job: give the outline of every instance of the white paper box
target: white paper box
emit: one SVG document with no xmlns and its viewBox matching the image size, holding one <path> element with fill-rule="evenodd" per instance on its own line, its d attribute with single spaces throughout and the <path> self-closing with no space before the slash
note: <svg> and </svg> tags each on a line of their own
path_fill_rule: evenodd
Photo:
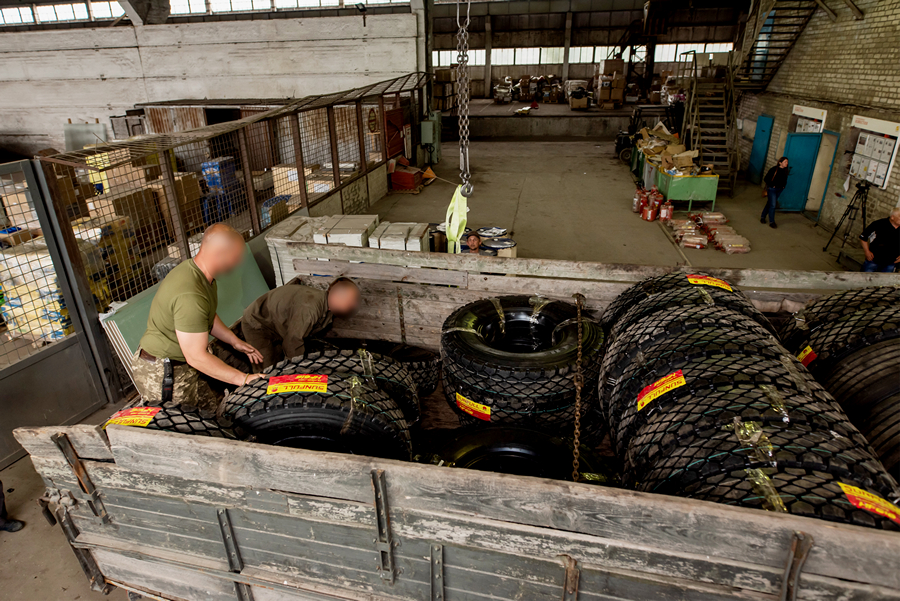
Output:
<svg viewBox="0 0 900 601">
<path fill-rule="evenodd" d="M 380 239 L 380 248 L 384 249 L 401 250 L 406 250 L 406 242 L 411 228 L 417 224 L 406 222 L 401 223 L 392 223 L 387 229 Z"/>
<path fill-rule="evenodd" d="M 381 236 L 385 233 L 387 229 L 391 224 L 390 222 L 381 222 L 369 236 L 369 246 L 372 248 L 381 248 L 380 244 L 380 240 Z"/>
<path fill-rule="evenodd" d="M 421 223 L 416 225 L 411 228 L 406 242 L 406 251 L 416 251 L 421 252 L 429 250 L 428 236 L 429 232 L 429 228 L 428 224 Z"/>
</svg>

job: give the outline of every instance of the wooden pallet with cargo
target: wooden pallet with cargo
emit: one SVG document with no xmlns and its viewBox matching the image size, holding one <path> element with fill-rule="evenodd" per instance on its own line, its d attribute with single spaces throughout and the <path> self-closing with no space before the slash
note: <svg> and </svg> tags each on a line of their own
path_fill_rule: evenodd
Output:
<svg viewBox="0 0 900 601">
<path fill-rule="evenodd" d="M 15 432 L 48 487 L 46 497 L 97 591 L 117 586 L 163 599 L 255 600 L 555 600 L 737 599 L 746 600 L 900 599 L 900 534 L 795 516 L 599 486 L 280 447 L 124 426 L 21 428 Z M 505 294 L 532 294 L 567 300 L 576 292 L 585 295 L 589 309 L 601 309 L 632 283 L 676 268 L 348 248 L 287 241 L 278 248 L 283 280 L 298 276 L 320 288 L 339 275 L 357 278 L 366 301 L 356 316 L 335 320 L 335 335 L 403 341 L 433 349 L 440 347 L 441 322 L 455 308 L 470 301 Z M 740 286 L 757 307 L 767 311 L 796 310 L 810 299 L 837 290 L 892 283 L 885 274 L 715 269 L 707 272 Z"/>
</svg>

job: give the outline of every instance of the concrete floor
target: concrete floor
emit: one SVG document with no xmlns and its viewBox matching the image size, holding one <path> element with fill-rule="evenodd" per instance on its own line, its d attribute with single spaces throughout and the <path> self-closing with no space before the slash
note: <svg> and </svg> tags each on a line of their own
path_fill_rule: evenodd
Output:
<svg viewBox="0 0 900 601">
<path fill-rule="evenodd" d="M 579 142 L 474 142 L 470 148 L 475 192 L 470 201 L 469 225 L 473 226 L 496 225 L 508 228 L 519 243 L 519 256 L 589 261 L 666 265 L 689 264 L 698 267 L 746 267 L 779 269 L 840 270 L 834 256 L 820 251 L 828 235 L 800 214 L 779 214 L 777 231 L 760 224 L 758 218 L 764 202 L 757 187 L 744 186 L 734 198 L 723 198 L 716 206 L 731 219 L 731 224 L 751 241 L 753 251 L 746 255 L 728 255 L 711 249 L 679 251 L 658 224 L 644 222 L 630 211 L 634 187 L 626 166 L 613 157 L 613 143 Z M 51 527 L 44 521 L 34 500 L 43 493 L 43 484 L 26 457 L 0 473 L 10 514 L 26 522 L 26 529 L 16 534 L 0 532 L 0 598 L 11 601 L 126 600 L 125 591 L 117 590 L 107 597 L 92 591 L 59 527 Z M 442 222 L 454 186 L 438 180 L 418 195 L 390 195 L 372 207 L 383 219 L 395 221 Z M 456 182 L 453 148 L 445 144 L 445 161 L 435 169 L 439 177 Z M 98 424 L 117 409 L 107 406 L 85 422 Z"/>
<path fill-rule="evenodd" d="M 470 154 L 475 190 L 469 201 L 469 227 L 498 226 L 507 228 L 518 243 L 518 256 L 522 257 L 652 265 L 688 265 L 698 267 L 721 267 L 842 271 L 836 259 L 838 245 L 833 245 L 829 253 L 821 252 L 829 234 L 798 213 L 778 213 L 776 230 L 759 223 L 759 216 L 765 201 L 758 186 L 740 185 L 734 198 L 722 197 L 716 204 L 716 210 L 724 212 L 737 232 L 750 239 L 752 252 L 742 255 L 729 255 L 713 249 L 678 249 L 658 222 L 643 222 L 631 209 L 634 187 L 627 165 L 615 158 L 613 142 L 471 142 Z M 449 182 L 437 180 L 417 195 L 391 194 L 370 208 L 388 221 L 442 222 L 454 188 Z M 444 144 L 444 161 L 434 169 L 438 177 L 457 183 L 454 146 Z"/>
</svg>

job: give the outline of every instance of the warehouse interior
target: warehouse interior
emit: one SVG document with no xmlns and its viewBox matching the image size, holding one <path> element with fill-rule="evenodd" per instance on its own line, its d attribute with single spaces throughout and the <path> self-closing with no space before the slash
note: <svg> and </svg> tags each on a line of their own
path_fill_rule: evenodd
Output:
<svg viewBox="0 0 900 601">
<path fill-rule="evenodd" d="M 900 584 L 900 319 L 900 174 L 893 174 L 900 135 L 900 0 L 83 0 L 0 0 L 0 564 L 3 598 L 17 600 L 402 599 L 896 599 Z M 189 264 L 207 278 L 214 299 L 200 363 L 188 352 L 177 308 L 161 308 L 165 280 Z M 274 317 L 274 292 L 301 287 L 324 308 Z M 148 353 L 150 332 L 167 332 L 175 353 Z M 358 295 L 343 311 L 329 304 L 346 279 Z M 205 259 L 229 237 L 240 245 L 233 261 Z M 265 335 L 277 359 L 257 364 L 253 336 Z M 284 328 L 310 318 L 293 352 Z M 628 526 L 615 533 L 597 516 L 612 514 Z"/>
</svg>

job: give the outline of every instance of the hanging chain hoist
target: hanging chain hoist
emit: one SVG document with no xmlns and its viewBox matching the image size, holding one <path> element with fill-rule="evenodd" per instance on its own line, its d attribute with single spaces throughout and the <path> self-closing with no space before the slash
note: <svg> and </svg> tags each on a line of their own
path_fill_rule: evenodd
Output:
<svg viewBox="0 0 900 601">
<path fill-rule="evenodd" d="M 468 29 L 470 22 L 470 0 L 465 0 L 466 10 L 464 21 L 461 17 L 460 10 L 461 2 L 457 1 L 457 23 L 458 27 L 457 38 L 457 73 L 458 89 L 457 94 L 459 127 L 460 173 L 462 184 L 461 194 L 466 197 L 472 196 L 473 188 L 470 179 L 469 146 L 469 97 L 470 99 L 468 62 L 469 36 Z"/>
<path fill-rule="evenodd" d="M 577 315 L 577 337 L 578 335 L 576 367 L 573 377 L 575 388 L 574 442 L 573 453 L 573 465 L 572 480 L 578 482 L 580 478 L 579 466 L 580 454 L 581 421 L 582 405 L 582 391 L 584 382 L 583 377 L 582 365 L 583 343 L 583 325 L 582 314 L 585 297 L 577 292 L 574 296 L 576 301 Z"/>
</svg>

